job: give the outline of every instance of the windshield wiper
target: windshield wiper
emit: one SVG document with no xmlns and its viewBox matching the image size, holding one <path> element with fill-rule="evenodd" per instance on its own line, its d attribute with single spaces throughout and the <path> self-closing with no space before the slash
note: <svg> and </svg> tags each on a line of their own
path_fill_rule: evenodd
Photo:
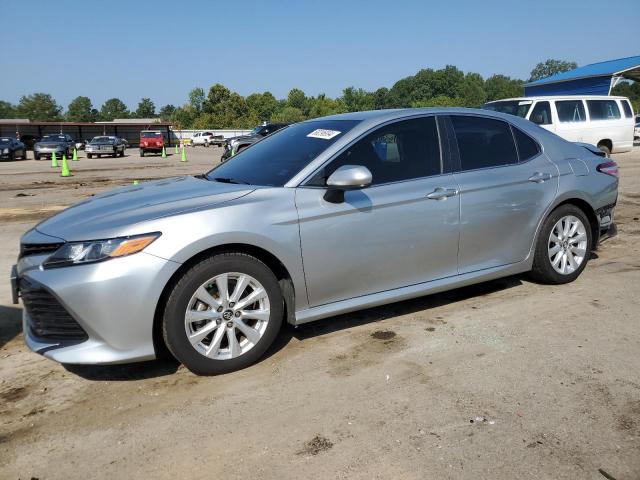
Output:
<svg viewBox="0 0 640 480">
<path fill-rule="evenodd" d="M 250 185 L 250 183 L 248 182 L 236 179 L 224 177 L 214 177 L 213 180 L 219 182 L 224 183 L 237 184 L 241 184 Z"/>
</svg>

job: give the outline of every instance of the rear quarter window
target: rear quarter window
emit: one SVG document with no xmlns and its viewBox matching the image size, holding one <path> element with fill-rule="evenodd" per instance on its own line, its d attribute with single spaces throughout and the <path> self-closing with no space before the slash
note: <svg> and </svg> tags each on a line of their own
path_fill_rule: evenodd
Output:
<svg viewBox="0 0 640 480">
<path fill-rule="evenodd" d="M 631 106 L 627 100 L 622 100 L 621 102 L 623 109 L 625 118 L 629 118 L 633 117 L 633 111 L 631 107 Z"/>
<path fill-rule="evenodd" d="M 528 135 L 523 132 L 517 128 L 512 126 L 512 128 L 516 142 L 518 152 L 519 162 L 525 162 L 532 158 L 536 156 L 540 153 L 540 148 L 536 141 L 535 141 Z"/>
</svg>

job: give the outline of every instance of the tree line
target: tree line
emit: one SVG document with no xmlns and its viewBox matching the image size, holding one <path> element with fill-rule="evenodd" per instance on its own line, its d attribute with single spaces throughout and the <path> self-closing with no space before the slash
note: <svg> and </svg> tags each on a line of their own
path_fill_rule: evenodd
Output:
<svg viewBox="0 0 640 480">
<path fill-rule="evenodd" d="M 330 98 L 324 94 L 308 96 L 298 88 L 291 89 L 285 99 L 277 99 L 271 92 L 253 93 L 244 97 L 220 84 L 212 85 L 207 92 L 202 88 L 198 87 L 191 90 L 185 103 L 181 106 L 165 105 L 158 110 L 151 98 L 142 98 L 133 112 L 118 98 L 107 99 L 98 111 L 87 96 L 80 96 L 71 101 L 65 111 L 50 94 L 38 93 L 21 97 L 17 106 L 0 100 L 0 118 L 28 118 L 33 121 L 73 121 L 78 122 L 109 121 L 121 118 L 156 118 L 173 122 L 178 128 L 248 128 L 265 121 L 290 123 L 332 114 L 375 109 L 439 106 L 477 107 L 488 101 L 524 95 L 524 81 L 498 74 L 485 78 L 476 73 L 465 73 L 454 66 L 449 65 L 442 69 L 424 69 L 411 76 L 399 80 L 390 88 L 383 87 L 373 91 L 352 87 L 346 87 L 338 98 Z M 532 81 L 575 68 L 575 62 L 550 59 L 535 66 L 528 81 Z M 640 110 L 640 83 L 621 83 L 613 92 L 631 98 L 636 111 Z"/>
</svg>

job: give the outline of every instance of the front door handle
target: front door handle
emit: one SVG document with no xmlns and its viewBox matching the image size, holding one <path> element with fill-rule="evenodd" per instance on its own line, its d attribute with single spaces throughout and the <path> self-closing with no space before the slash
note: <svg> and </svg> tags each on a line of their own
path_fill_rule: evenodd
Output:
<svg viewBox="0 0 640 480">
<path fill-rule="evenodd" d="M 439 187 L 432 192 L 426 195 L 427 199 L 438 200 L 445 200 L 446 198 L 454 196 L 458 194 L 458 189 L 447 189 Z"/>
<path fill-rule="evenodd" d="M 531 182 L 538 183 L 542 183 L 548 180 L 552 177 L 550 173 L 544 172 L 535 172 L 532 176 L 527 179 Z"/>
</svg>

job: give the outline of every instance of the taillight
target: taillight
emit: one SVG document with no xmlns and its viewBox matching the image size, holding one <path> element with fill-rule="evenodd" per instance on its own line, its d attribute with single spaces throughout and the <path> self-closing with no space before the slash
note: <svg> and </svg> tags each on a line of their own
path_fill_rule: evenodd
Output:
<svg viewBox="0 0 640 480">
<path fill-rule="evenodd" d="M 599 164 L 596 168 L 596 170 L 602 173 L 616 177 L 620 176 L 619 175 L 618 164 L 614 161 L 610 161 L 603 163 Z"/>
</svg>

